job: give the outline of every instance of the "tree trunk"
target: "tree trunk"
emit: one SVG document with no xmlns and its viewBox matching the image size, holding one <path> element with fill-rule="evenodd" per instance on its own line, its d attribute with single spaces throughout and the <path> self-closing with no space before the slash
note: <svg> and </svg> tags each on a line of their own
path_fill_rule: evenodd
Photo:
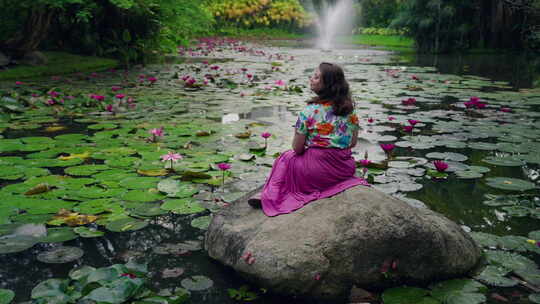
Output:
<svg viewBox="0 0 540 304">
<path fill-rule="evenodd" d="M 24 25 L 22 29 L 14 34 L 12 38 L 8 39 L 3 46 L 8 53 L 12 54 L 15 58 L 23 56 L 27 53 L 37 50 L 40 44 L 46 37 L 53 18 L 56 12 L 55 10 L 50 8 L 37 7 L 31 9 L 27 17 Z"/>
</svg>

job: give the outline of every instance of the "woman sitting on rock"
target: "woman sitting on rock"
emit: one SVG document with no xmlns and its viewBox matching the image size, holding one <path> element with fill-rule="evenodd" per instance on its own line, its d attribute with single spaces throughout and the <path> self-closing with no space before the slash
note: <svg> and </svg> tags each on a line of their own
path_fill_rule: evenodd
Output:
<svg viewBox="0 0 540 304">
<path fill-rule="evenodd" d="M 357 185 L 370 185 L 363 179 L 355 176 L 355 162 L 352 156 L 351 150 L 357 143 L 359 125 L 357 116 L 354 112 L 354 105 L 343 70 L 337 65 L 329 63 L 321 63 L 310 80 L 311 90 L 318 95 L 308 102 L 307 106 L 299 114 L 295 127 L 295 133 L 292 145 L 293 150 L 286 151 L 275 161 L 271 172 L 260 195 L 247 200 L 253 207 L 262 205 L 263 212 L 268 216 L 290 213 L 312 201 L 329 197 Z"/>
</svg>

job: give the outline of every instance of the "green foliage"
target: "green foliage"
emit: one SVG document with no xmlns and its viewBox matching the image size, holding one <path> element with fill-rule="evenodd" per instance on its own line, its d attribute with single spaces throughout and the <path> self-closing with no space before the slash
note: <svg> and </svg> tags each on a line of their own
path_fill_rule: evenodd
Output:
<svg viewBox="0 0 540 304">
<path fill-rule="evenodd" d="M 237 289 L 231 288 L 227 289 L 227 291 L 229 295 L 229 297 L 237 301 L 252 301 L 258 298 L 258 294 L 255 292 L 249 290 L 249 286 L 245 285 L 242 285 L 241 287 Z"/>
<path fill-rule="evenodd" d="M 268 26 L 277 27 L 284 26 L 291 29 L 295 27 L 303 27 L 311 24 L 311 17 L 304 9 L 298 0 L 205 0 L 209 10 L 219 23 L 225 25 L 235 25 L 240 27 L 251 28 L 259 26 Z"/>
<path fill-rule="evenodd" d="M 131 262 L 125 265 L 117 264 L 111 266 L 96 269 L 92 267 L 85 266 L 72 270 L 69 275 L 70 278 L 62 279 L 49 279 L 42 282 L 33 288 L 31 296 L 35 303 L 53 303 L 60 304 L 74 303 L 78 301 L 93 301 L 101 303 L 131 303 L 136 299 L 142 302 L 155 303 L 166 303 L 177 304 L 184 303 L 189 297 L 189 292 L 181 289 L 177 294 L 167 297 L 161 297 L 156 295 L 146 287 L 147 279 L 147 270 L 146 265 L 141 265 Z"/>
<path fill-rule="evenodd" d="M 389 26 L 391 22 L 396 16 L 398 12 L 399 4 L 402 1 L 396 0 L 363 0 L 360 4 L 360 8 L 358 9 L 360 20 L 360 25 L 364 27 L 375 27 L 384 28 Z"/>
<path fill-rule="evenodd" d="M 386 36 L 397 35 L 405 35 L 407 30 L 403 29 L 385 28 L 369 27 L 365 27 L 363 28 L 358 28 L 356 32 L 359 34 L 376 35 L 382 35 Z"/>
</svg>

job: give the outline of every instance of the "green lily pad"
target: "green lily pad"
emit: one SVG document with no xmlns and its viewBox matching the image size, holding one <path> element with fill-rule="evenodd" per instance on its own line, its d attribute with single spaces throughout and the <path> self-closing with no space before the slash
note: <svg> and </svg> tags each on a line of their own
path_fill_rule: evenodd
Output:
<svg viewBox="0 0 540 304">
<path fill-rule="evenodd" d="M 494 250 L 487 250 L 486 255 L 487 261 L 492 265 L 501 266 L 510 270 L 514 270 L 515 271 L 519 270 L 536 269 L 536 264 L 531 260 L 521 255 L 514 253 L 504 251 Z"/>
<path fill-rule="evenodd" d="M 23 251 L 30 248 L 35 245 L 39 240 L 31 236 L 15 235 L 7 235 L 0 237 L 0 254 L 13 253 Z"/>
<path fill-rule="evenodd" d="M 383 302 L 386 304 L 440 304 L 440 302 L 430 297 L 429 296 L 429 290 L 413 287 L 398 287 L 385 290 L 382 296 Z"/>
<path fill-rule="evenodd" d="M 158 184 L 158 190 L 167 194 L 168 197 L 182 198 L 186 198 L 191 197 L 198 192 L 197 188 L 188 183 L 181 183 L 180 181 L 172 179 L 163 179 Z"/>
<path fill-rule="evenodd" d="M 504 287 L 509 287 L 514 286 L 518 284 L 518 282 L 512 279 L 504 277 L 511 271 L 503 267 L 488 265 L 479 275 L 474 278 L 480 281 L 491 286 Z"/>
<path fill-rule="evenodd" d="M 456 279 L 438 283 L 432 286 L 432 297 L 446 304 L 478 304 L 483 303 L 487 300 L 482 293 L 488 290 L 484 285 L 473 280 L 463 279 Z"/>
<path fill-rule="evenodd" d="M 80 236 L 86 238 L 100 237 L 104 235 L 104 232 L 94 229 L 88 227 L 80 226 L 82 227 L 77 227 L 73 229 L 75 233 L 76 233 Z"/>
<path fill-rule="evenodd" d="M 69 277 L 74 280 L 80 280 L 84 278 L 96 270 L 96 268 L 89 266 L 82 266 L 71 270 L 69 273 Z"/>
<path fill-rule="evenodd" d="M 123 200 L 138 202 L 151 202 L 161 200 L 167 197 L 161 194 L 156 191 L 136 190 L 131 190 L 127 192 L 122 196 Z"/>
<path fill-rule="evenodd" d="M 119 232 L 132 231 L 139 230 L 145 228 L 148 224 L 148 222 L 139 220 L 132 218 L 125 218 L 117 220 L 108 223 L 105 227 L 107 229 L 114 232 Z"/>
<path fill-rule="evenodd" d="M 212 287 L 213 286 L 213 282 L 210 278 L 200 275 L 196 275 L 189 278 L 186 278 L 181 281 L 181 285 L 186 289 L 192 291 L 200 291 L 208 289 Z"/>
<path fill-rule="evenodd" d="M 491 187 L 506 190 L 523 191 L 530 190 L 536 188 L 535 184 L 531 182 L 525 180 L 513 178 L 503 177 L 496 177 L 492 178 L 486 178 L 486 184 Z"/>
<path fill-rule="evenodd" d="M 203 216 L 195 218 L 191 222 L 191 226 L 202 230 L 207 230 L 210 224 L 211 220 L 211 216 Z"/>
<path fill-rule="evenodd" d="M 440 153 L 442 152 L 433 152 L 426 154 L 427 159 L 428 158 L 439 159 L 443 160 L 461 162 L 465 161 L 469 158 L 468 157 L 460 153 L 448 152 Z"/>
<path fill-rule="evenodd" d="M 175 214 L 194 214 L 202 212 L 207 209 L 197 202 L 189 199 L 178 199 L 174 200 L 168 200 L 163 204 L 166 206 L 161 208 L 168 208 L 164 210 L 169 210 Z"/>
<path fill-rule="evenodd" d="M 40 283 L 32 289 L 31 294 L 32 299 L 36 300 L 40 300 L 44 303 L 58 304 L 62 304 L 73 303 L 80 295 L 79 293 L 77 297 L 73 297 L 68 294 L 68 280 L 53 279 L 49 279 Z"/>
<path fill-rule="evenodd" d="M 476 242 L 479 245 L 483 247 L 497 247 L 499 244 L 499 236 L 487 233 L 481 232 L 471 232 L 470 235 Z"/>
<path fill-rule="evenodd" d="M 536 293 L 534 294 L 530 294 L 528 298 L 531 302 L 535 303 L 540 304 L 540 293 Z"/>
<path fill-rule="evenodd" d="M 0 304 L 7 304 L 11 303 L 11 302 L 15 296 L 15 294 L 13 291 L 6 289 L 0 289 Z"/>
<path fill-rule="evenodd" d="M 78 176 L 89 176 L 101 171 L 109 169 L 109 167 L 105 165 L 81 165 L 79 166 L 71 167 L 64 169 L 67 174 Z"/>
<path fill-rule="evenodd" d="M 121 186 L 128 189 L 144 189 L 155 188 L 158 183 L 160 180 L 159 178 L 151 177 L 128 177 L 120 181 L 120 186 Z"/>
<path fill-rule="evenodd" d="M 141 203 L 143 204 L 138 204 L 138 206 L 131 210 L 132 214 L 140 216 L 146 216 L 148 217 L 162 215 L 168 213 L 167 211 L 161 208 L 161 204 L 157 203 Z"/>
<path fill-rule="evenodd" d="M 58 247 L 48 251 L 38 254 L 37 260 L 44 263 L 51 263 L 55 264 L 66 263 L 74 261 L 82 257 L 84 253 L 80 248 L 67 246 L 61 246 L 63 247 Z"/>
<path fill-rule="evenodd" d="M 502 166 L 523 166 L 525 163 L 520 159 L 516 157 L 499 157 L 491 156 L 483 159 L 482 161 L 493 165 Z"/>
<path fill-rule="evenodd" d="M 47 236 L 39 239 L 39 242 L 46 243 L 59 243 L 75 239 L 79 236 L 75 233 L 74 233 L 73 229 L 68 227 L 60 227 L 56 228 L 48 228 L 47 231 Z"/>
</svg>

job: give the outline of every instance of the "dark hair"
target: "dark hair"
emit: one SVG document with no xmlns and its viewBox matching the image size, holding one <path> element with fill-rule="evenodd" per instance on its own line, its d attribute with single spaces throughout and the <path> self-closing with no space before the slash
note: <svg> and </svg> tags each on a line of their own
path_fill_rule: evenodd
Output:
<svg viewBox="0 0 540 304">
<path fill-rule="evenodd" d="M 354 106 L 349 88 L 349 85 L 345 78 L 343 70 L 340 66 L 330 63 L 323 62 L 318 66 L 321 74 L 322 89 L 315 94 L 319 95 L 308 102 L 309 103 L 322 103 L 326 101 L 332 101 L 332 106 L 334 114 L 340 116 L 345 116 L 353 112 Z"/>
</svg>

